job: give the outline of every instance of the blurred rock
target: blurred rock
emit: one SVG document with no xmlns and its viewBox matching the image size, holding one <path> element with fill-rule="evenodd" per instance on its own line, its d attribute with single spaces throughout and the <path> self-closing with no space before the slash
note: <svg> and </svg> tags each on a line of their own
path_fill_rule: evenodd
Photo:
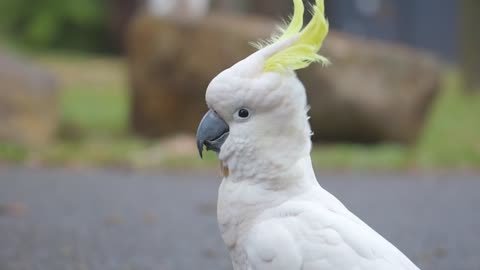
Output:
<svg viewBox="0 0 480 270">
<path fill-rule="evenodd" d="M 179 133 L 194 133 L 201 118 L 207 109 L 204 96 L 206 88 L 211 79 L 224 69 L 243 58 L 254 49 L 247 42 L 266 36 L 270 32 L 272 25 L 258 18 L 250 18 L 223 16 L 209 16 L 204 19 L 193 22 L 183 22 L 146 16 L 141 16 L 136 19 L 132 25 L 128 40 L 128 50 L 132 92 L 132 110 L 131 123 L 134 131 L 140 134 L 150 136 L 164 136 Z"/>
<path fill-rule="evenodd" d="M 392 141 L 403 142 L 413 142 L 421 129 L 424 118 L 439 87 L 441 69 L 434 58 L 408 48 L 371 41 L 365 41 L 337 33 L 331 33 L 321 53 L 330 58 L 334 64 L 326 69 L 316 65 L 299 73 L 309 93 L 311 107 L 311 121 L 316 140 L 344 140 L 360 142 Z M 194 133 L 202 115 L 207 110 L 204 99 L 205 90 L 210 80 L 221 71 L 255 51 L 248 42 L 268 37 L 274 28 L 275 22 L 262 17 L 223 15 L 216 14 L 194 22 L 154 18 L 146 15 L 137 17 L 131 26 L 128 38 L 128 50 L 133 102 L 131 124 L 135 132 L 149 136 L 164 136 L 181 132 Z"/>
<path fill-rule="evenodd" d="M 328 38 L 322 53 L 330 59 L 333 64 L 327 68 L 315 65 L 308 69 L 302 70 L 299 75 L 308 90 L 311 107 L 311 124 L 315 134 L 315 139 L 336 141 L 341 140 L 360 142 L 368 142 L 390 141 L 404 143 L 413 143 L 423 127 L 425 118 L 430 110 L 433 101 L 440 89 L 443 67 L 436 59 L 427 54 L 403 46 L 353 38 L 343 34 L 333 33 Z"/>
<path fill-rule="evenodd" d="M 126 38 L 125 36 L 128 25 L 136 13 L 142 10 L 154 16 L 164 17 L 165 16 L 171 17 L 192 18 L 196 18 L 204 16 L 209 12 L 210 4 L 210 0 L 109 0 L 108 4 L 110 31 L 111 29 L 115 49 L 123 52 Z"/>
<path fill-rule="evenodd" d="M 19 60 L 0 51 L 0 140 L 14 142 L 26 145 L 36 146 L 44 144 L 50 141 L 54 138 L 58 126 L 57 97 L 57 90 L 55 81 L 52 75 L 44 70 L 29 63 Z"/>
<path fill-rule="evenodd" d="M 125 38 L 125 33 L 129 23 L 136 12 L 145 4 L 146 0 L 109 0 L 108 3 L 108 14 L 110 30 L 112 35 L 114 48 L 119 51 L 124 51 Z"/>
</svg>

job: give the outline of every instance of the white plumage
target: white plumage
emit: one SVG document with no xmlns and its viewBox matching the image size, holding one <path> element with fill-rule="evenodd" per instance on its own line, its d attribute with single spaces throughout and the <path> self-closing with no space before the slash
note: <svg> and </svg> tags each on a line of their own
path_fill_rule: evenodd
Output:
<svg viewBox="0 0 480 270">
<path fill-rule="evenodd" d="M 219 190 L 218 211 L 218 219 L 222 235 L 230 251 L 235 270 L 355 270 L 407 270 L 419 269 L 397 249 L 348 210 L 339 200 L 319 186 L 316 180 L 308 158 L 303 158 L 296 167 L 299 171 L 303 169 L 303 177 L 294 179 L 291 186 L 287 189 L 260 183 L 252 184 L 247 181 L 236 182 L 228 177 L 224 179 Z"/>
<path fill-rule="evenodd" d="M 210 83 L 205 97 L 210 110 L 202 121 L 197 134 L 199 148 L 201 152 L 204 144 L 210 149 L 220 152 L 218 156 L 227 172 L 219 188 L 217 213 L 220 231 L 230 253 L 234 270 L 414 270 L 418 268 L 396 248 L 352 213 L 336 198 L 320 186 L 315 177 L 310 157 L 311 143 L 311 130 L 308 121 L 305 89 L 293 71 L 287 67 L 280 71 L 264 71 L 265 62 L 275 56 L 275 61 L 281 64 L 286 57 L 278 53 L 288 51 L 286 63 L 292 63 L 291 46 L 297 46 L 299 52 L 305 52 L 304 47 L 297 45 L 305 40 L 300 33 L 283 38 L 253 54 L 220 74 Z M 323 6 L 315 11 L 323 12 Z M 317 59 L 312 56 L 301 59 Z M 303 10 L 296 16 L 303 16 Z M 296 1 L 296 5 L 300 5 L 302 1 Z"/>
</svg>

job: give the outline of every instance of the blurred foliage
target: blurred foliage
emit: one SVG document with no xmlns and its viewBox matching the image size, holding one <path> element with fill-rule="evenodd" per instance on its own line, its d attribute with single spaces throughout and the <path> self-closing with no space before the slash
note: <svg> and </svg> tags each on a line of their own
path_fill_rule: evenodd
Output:
<svg viewBox="0 0 480 270">
<path fill-rule="evenodd" d="M 27 159 L 28 155 L 28 151 L 25 147 L 14 144 L 2 142 L 0 142 L 0 161 L 3 160 L 16 163 L 23 162 Z"/>
<path fill-rule="evenodd" d="M 61 128 L 58 141 L 41 149 L 31 149 L 6 143 L 0 144 L 0 161 L 69 166 L 83 165 L 88 166 L 109 166 L 147 169 L 166 168 L 172 169 L 203 168 L 218 168 L 218 162 L 214 153 L 208 152 L 203 161 L 199 159 L 194 146 L 191 152 L 175 152 L 166 140 L 150 140 L 133 136 L 128 131 L 129 100 L 124 61 L 117 58 L 105 58 L 78 56 L 47 56 L 43 55 L 35 59 L 51 69 L 60 79 L 64 89 L 61 94 Z M 456 71 L 452 71 L 445 79 L 444 88 L 428 118 L 424 132 L 418 142 L 410 147 L 390 144 L 370 145 L 339 144 L 317 145 L 313 148 L 312 158 L 316 168 L 331 170 L 369 170 L 480 169 L 480 126 L 477 119 L 480 114 L 480 95 L 466 94 L 461 87 L 460 78 Z M 95 66 L 95 72 L 91 72 L 91 66 Z"/>
<path fill-rule="evenodd" d="M 95 51 L 106 51 L 110 45 L 108 32 L 107 11 L 107 0 L 45 0 L 41 1 L 21 0 L 0 0 L 0 31 L 2 35 L 13 40 L 14 44 L 24 47 L 34 49 L 61 49 Z"/>
</svg>

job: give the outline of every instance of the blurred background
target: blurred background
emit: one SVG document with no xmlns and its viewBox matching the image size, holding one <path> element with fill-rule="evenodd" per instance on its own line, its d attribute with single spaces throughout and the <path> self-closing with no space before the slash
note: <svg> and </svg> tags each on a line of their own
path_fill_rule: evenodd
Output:
<svg viewBox="0 0 480 270">
<path fill-rule="evenodd" d="M 217 74 L 253 51 L 248 42 L 266 38 L 292 9 L 291 1 L 126 0 L 44 1 L 33 3 L 26 0 L 2 0 L 0 4 L 0 35 L 2 42 L 0 54 L 0 120 L 0 161 L 27 165 L 96 166 L 139 168 L 182 167 L 206 167 L 195 156 L 193 136 L 199 119 L 205 110 L 204 93 L 209 81 Z M 434 1 L 366 0 L 336 1 L 331 0 L 326 2 L 332 32 L 321 52 L 335 64 L 327 69 L 314 67 L 299 73 L 308 90 L 315 141 L 314 160 L 316 166 L 328 169 L 476 169 L 480 166 L 479 83 L 479 40 L 476 2 L 447 0 Z"/>
<path fill-rule="evenodd" d="M 229 270 L 229 263 L 216 264 L 225 254 L 217 233 L 214 217 L 217 182 L 194 181 L 195 177 L 216 179 L 217 161 L 212 153 L 200 161 L 195 145 L 195 130 L 206 109 L 204 94 L 209 81 L 217 74 L 255 51 L 248 43 L 266 38 L 292 11 L 292 0 L 0 0 L 0 269 L 124 269 L 127 254 L 138 253 L 129 269 L 184 269 L 204 259 L 213 262 L 200 265 Z M 479 243 L 468 244 L 469 239 L 480 239 L 480 217 L 471 211 L 478 201 L 472 191 L 478 190 L 480 177 L 480 2 L 475 0 L 324 0 L 332 30 L 320 52 L 334 63 L 326 69 L 316 65 L 298 72 L 308 91 L 314 137 L 313 162 L 321 178 L 339 195 L 352 196 L 350 202 L 381 230 L 405 247 L 425 269 L 480 269 Z M 175 219 L 176 213 L 157 213 L 173 200 L 183 198 L 168 190 L 191 192 L 188 204 L 204 219 L 208 233 L 193 229 L 193 237 L 205 245 L 201 255 L 195 254 L 186 236 L 180 246 L 158 239 L 160 254 L 171 254 L 172 263 L 165 262 L 160 268 L 149 267 L 159 258 L 143 257 L 145 246 L 130 247 L 138 230 L 156 235 L 143 227 L 155 224 L 163 230 L 185 235 L 181 228 L 192 223 L 192 216 Z M 401 205 L 406 201 L 422 203 L 421 198 L 432 196 L 432 200 L 420 208 L 414 203 L 402 222 L 385 217 L 381 205 L 350 193 L 352 188 L 363 190 L 371 196 L 380 190 L 398 211 L 407 211 Z M 446 215 L 440 220 L 424 214 L 437 212 L 442 203 L 461 209 L 456 217 Z M 430 233 L 425 239 L 415 234 L 420 216 L 438 230 L 422 227 Z M 97 226 L 121 226 L 120 231 L 97 232 Z M 451 228 L 465 231 L 465 238 L 452 240 Z M 36 254 L 44 246 L 53 245 L 59 253 Z M 130 224 L 129 217 L 140 211 L 140 226 Z M 87 222 L 96 215 L 104 215 L 103 223 Z M 60 244 L 52 240 L 59 230 L 64 233 Z M 109 245 L 128 246 L 118 252 L 110 251 Z M 174 257 L 183 252 L 189 254 L 190 261 Z M 170 223 L 162 222 L 162 215 L 169 216 Z M 57 257 L 69 257 L 63 265 Z M 201 239 L 202 234 L 211 236 L 213 240 Z M 455 226 L 450 224 L 452 219 L 460 220 Z M 164 195 L 149 194 L 153 189 Z M 142 241 L 155 241 L 147 235 Z M 32 218 L 17 221 L 17 216 Z M 379 210 L 372 214 L 372 204 Z M 89 250 L 102 250 L 92 255 Z"/>
</svg>

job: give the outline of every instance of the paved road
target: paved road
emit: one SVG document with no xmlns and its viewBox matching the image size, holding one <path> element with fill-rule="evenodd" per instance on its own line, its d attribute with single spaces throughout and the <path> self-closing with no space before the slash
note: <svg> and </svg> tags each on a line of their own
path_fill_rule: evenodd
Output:
<svg viewBox="0 0 480 270">
<path fill-rule="evenodd" d="M 0 270 L 150 270 L 231 269 L 228 257 L 217 230 L 215 216 L 216 191 L 219 183 L 217 176 L 190 173 L 176 174 L 136 174 L 125 172 L 90 171 L 86 172 L 58 170 L 7 168 L 0 168 Z M 395 244 L 425 270 L 480 270 L 480 175 L 469 174 L 421 175 L 408 174 L 400 175 L 374 174 L 319 174 L 319 181 L 363 219 Z"/>
</svg>

